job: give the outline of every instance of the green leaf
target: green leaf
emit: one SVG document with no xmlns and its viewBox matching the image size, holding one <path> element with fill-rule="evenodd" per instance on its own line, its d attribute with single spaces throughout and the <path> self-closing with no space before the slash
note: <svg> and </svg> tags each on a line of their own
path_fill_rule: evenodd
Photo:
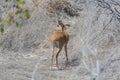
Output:
<svg viewBox="0 0 120 80">
<path fill-rule="evenodd" d="M 29 11 L 27 10 L 25 10 L 25 15 L 26 19 L 29 19 L 30 17 Z"/>
<path fill-rule="evenodd" d="M 24 4 L 26 2 L 23 0 L 16 0 L 18 4 Z"/>
<path fill-rule="evenodd" d="M 12 0 L 6 0 L 6 2 L 10 2 Z"/>
<path fill-rule="evenodd" d="M 25 3 L 25 1 L 23 0 L 15 0 L 18 2 L 16 4 L 21 8 L 23 8 L 23 6 Z"/>
<path fill-rule="evenodd" d="M 2 19 L 0 17 L 0 22 L 2 22 Z"/>
<path fill-rule="evenodd" d="M 18 8 L 16 9 L 20 8 L 18 5 L 14 4 L 13 7 Z"/>
<path fill-rule="evenodd" d="M 2 23 L 4 27 L 7 27 L 9 25 L 8 22 L 9 21 L 3 21 Z"/>
<path fill-rule="evenodd" d="M 23 10 L 21 8 L 19 9 L 14 13 L 17 15 L 21 14 Z"/>
<path fill-rule="evenodd" d="M 15 16 L 11 16 L 9 19 L 9 23 L 11 23 L 11 24 L 15 22 L 14 17 Z"/>
<path fill-rule="evenodd" d="M 0 29 L 1 34 L 5 33 L 4 32 L 4 28 L 2 26 Z"/>
<path fill-rule="evenodd" d="M 18 28 L 20 26 L 18 22 L 15 23 Z"/>
</svg>

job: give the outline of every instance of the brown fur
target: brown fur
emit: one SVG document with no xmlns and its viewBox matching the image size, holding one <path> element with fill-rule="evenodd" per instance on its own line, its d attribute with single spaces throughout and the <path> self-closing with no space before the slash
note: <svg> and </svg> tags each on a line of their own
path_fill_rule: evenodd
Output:
<svg viewBox="0 0 120 80">
<path fill-rule="evenodd" d="M 63 26 L 59 25 L 56 25 L 58 26 L 54 29 L 59 30 L 55 32 L 50 36 L 50 39 L 53 45 L 53 51 L 52 58 L 51 63 L 52 61 L 51 65 L 53 65 L 53 59 L 55 56 L 56 60 L 56 64 L 57 68 L 59 68 L 58 63 L 58 56 L 64 46 L 65 49 L 66 59 L 68 63 L 67 49 L 67 45 L 69 40 L 69 36 L 67 32 L 66 31 L 66 27 L 62 25 Z M 59 49 L 56 54 L 55 52 L 55 47 Z"/>
</svg>

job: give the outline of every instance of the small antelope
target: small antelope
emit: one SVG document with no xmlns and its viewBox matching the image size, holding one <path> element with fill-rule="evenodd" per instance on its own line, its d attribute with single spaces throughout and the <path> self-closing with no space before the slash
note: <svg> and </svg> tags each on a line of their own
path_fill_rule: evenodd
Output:
<svg viewBox="0 0 120 80">
<path fill-rule="evenodd" d="M 55 57 L 56 62 L 56 66 L 59 70 L 58 61 L 58 56 L 64 46 L 66 58 L 67 63 L 68 62 L 67 49 L 67 45 L 69 40 L 69 36 L 67 32 L 66 33 L 66 28 L 64 24 L 60 21 L 57 22 L 60 24 L 57 25 L 55 29 L 57 30 L 57 31 L 53 33 L 50 37 L 50 39 L 53 45 L 53 52 L 51 61 L 51 65 L 53 65 L 53 58 Z M 55 48 L 58 48 L 58 50 L 55 54 Z"/>
</svg>

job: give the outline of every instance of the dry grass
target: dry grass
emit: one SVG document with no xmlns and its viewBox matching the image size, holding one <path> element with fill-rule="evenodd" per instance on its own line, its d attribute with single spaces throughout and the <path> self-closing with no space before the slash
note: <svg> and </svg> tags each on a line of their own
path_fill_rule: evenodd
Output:
<svg viewBox="0 0 120 80">
<path fill-rule="evenodd" d="M 56 17 L 56 16 L 59 17 L 61 15 L 61 13 L 66 13 L 67 15 L 72 17 L 72 16 L 78 16 L 79 14 L 78 14 L 78 9 L 76 7 L 73 7 L 73 5 L 68 0 L 52 0 L 46 4 L 46 8 L 49 14 L 48 14 Z M 63 14 L 62 14 L 63 15 Z"/>
<path fill-rule="evenodd" d="M 58 12 L 63 10 L 67 5 L 68 4 L 67 0 L 53 0 L 49 2 L 48 1 L 48 5 L 46 7 L 49 13 L 56 14 L 57 13 L 58 15 Z"/>
<path fill-rule="evenodd" d="M 115 5 L 110 2 L 116 0 L 96 0 L 96 3 L 86 0 L 87 2 L 88 3 L 84 3 L 78 4 L 83 6 L 83 11 L 81 11 L 80 16 L 76 18 L 76 17 L 72 18 L 71 16 L 71 23 L 72 25 L 71 27 L 67 27 L 67 31 L 69 32 L 70 36 L 70 41 L 68 44 L 68 51 L 69 55 L 68 56 L 70 61 L 67 67 L 65 69 L 65 62 L 64 64 L 65 58 L 64 60 L 65 55 L 61 54 L 59 58 L 61 62 L 60 63 L 64 69 L 62 70 L 54 71 L 50 71 L 48 62 L 49 63 L 52 51 L 51 48 L 52 47 L 49 38 L 49 34 L 52 33 L 53 28 L 57 24 L 53 22 L 51 18 L 38 8 L 37 9 L 34 13 L 30 19 L 29 23 L 25 24 L 24 25 L 21 29 L 17 30 L 12 27 L 10 32 L 10 30 L 4 35 L 3 39 L 0 39 L 0 43 L 3 48 L 3 51 L 7 53 L 5 54 L 0 54 L 1 59 L 0 60 L 3 64 L 2 58 L 3 59 L 10 57 L 11 61 L 11 63 L 10 64 L 10 59 L 6 64 L 6 65 L 1 64 L 1 70 L 0 78 L 3 80 L 7 80 L 12 77 L 11 76 L 15 74 L 15 79 L 20 79 L 19 75 L 24 79 L 24 73 L 25 74 L 30 73 L 30 78 L 32 74 L 34 80 L 40 79 L 43 80 L 120 80 L 119 74 L 120 70 L 120 43 L 119 45 L 120 39 L 120 30 L 118 21 L 119 21 L 116 17 L 109 13 L 109 9 L 111 10 L 110 8 L 114 9 L 113 7 L 117 6 L 120 10 L 120 6 Z M 64 15 L 65 14 L 69 15 L 69 10 L 66 14 L 65 12 L 65 8 L 72 10 L 70 9 L 77 9 L 72 7 L 71 8 L 71 3 L 70 3 L 66 0 L 52 0 L 49 2 L 45 4 L 49 4 L 44 8 L 47 8 L 48 12 L 55 16 L 55 14 L 60 13 Z M 36 57 L 27 59 L 21 58 L 23 56 L 27 54 L 31 54 L 32 55 L 37 54 Z M 112 7 L 106 8 L 104 1 L 106 1 Z M 83 1 L 81 0 L 70 0 L 68 1 L 73 1 L 77 6 L 77 1 Z M 10 72 L 11 68 L 4 67 L 6 66 L 10 66 L 12 63 L 13 65 L 11 73 Z M 26 70 L 23 73 L 24 68 L 29 69 L 30 69 L 30 71 Z M 11 60 L 11 56 L 15 57 L 19 57 Z M 66 19 L 62 20 L 68 22 L 70 21 L 70 20 Z M 10 51 L 15 51 L 16 55 L 15 55 Z M 39 55 L 40 53 L 40 60 L 39 60 L 37 55 Z M 22 74 L 23 74 L 22 77 L 20 74 L 17 74 L 18 72 Z M 12 55 L 8 54 L 7 49 L 11 54 Z M 19 51 L 23 51 L 22 52 L 18 54 Z M 98 7 L 97 8 L 97 3 L 99 3 Z M 98 2 L 100 1 L 104 2 L 102 3 Z M 5 73 L 2 71 L 3 70 L 5 70 Z M 60 2 L 62 1 L 67 1 L 65 2 Z M 29 51 L 27 52 L 25 54 L 25 51 Z M 31 72 L 33 71 L 33 75 Z M 25 80 L 26 80 L 26 76 L 25 76 Z M 6 78 L 8 79 L 4 79 L 4 77 Z M 113 12 L 115 15 L 116 13 Z M 39 63 L 40 65 L 36 64 Z M 4 58 L 5 55 L 6 58 Z M 102 6 L 99 5 L 101 4 Z M 37 66 L 38 68 L 35 67 Z"/>
</svg>

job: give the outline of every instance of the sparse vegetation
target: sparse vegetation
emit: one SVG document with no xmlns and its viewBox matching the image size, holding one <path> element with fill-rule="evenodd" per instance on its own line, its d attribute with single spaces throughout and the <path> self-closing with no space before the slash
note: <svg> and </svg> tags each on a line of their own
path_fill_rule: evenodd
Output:
<svg viewBox="0 0 120 80">
<path fill-rule="evenodd" d="M 26 2 L 25 4 L 25 0 L 4 0 L 6 1 L 2 0 L 4 1 L 1 0 L 0 3 L 1 7 L 0 5 L 1 10 L 0 15 L 1 13 L 0 18 L 0 33 L 3 34 L 5 27 L 11 26 L 11 25 L 15 24 L 17 27 L 20 26 L 20 22 L 24 20 L 26 20 L 30 18 L 30 12 L 28 8 L 26 7 L 25 6 Z"/>
<path fill-rule="evenodd" d="M 30 18 L 27 22 L 23 24 L 21 28 L 17 28 L 13 26 L 7 28 L 7 30 L 0 39 L 0 79 L 5 80 L 16 80 L 14 79 L 22 80 L 20 79 L 25 80 L 29 79 L 34 80 L 86 80 L 120 80 L 120 24 L 120 1 L 118 0 L 33 0 L 30 2 L 34 1 L 35 6 L 36 6 Z M 51 55 L 52 49 L 51 44 L 49 38 L 50 34 L 54 31 L 54 27 L 58 24 L 57 22 L 53 21 L 53 19 L 58 20 L 58 18 L 62 19 L 64 23 L 68 23 L 71 27 L 66 26 L 68 32 L 70 36 L 68 46 L 68 55 L 69 61 L 67 65 L 66 66 L 64 51 L 59 57 L 59 63 L 61 66 L 61 70 L 50 71 L 50 61 L 52 54 Z M 16 25 L 14 24 L 20 25 L 20 24 L 24 19 L 26 20 L 25 16 L 21 22 L 19 23 L 15 23 L 18 19 L 13 20 L 13 18 L 14 14 L 10 19 L 10 23 Z M 4 17 L 0 19 L 3 23 L 3 18 L 7 16 L 1 16 L 5 13 L 0 12 L 0 17 Z M 30 12 L 28 11 L 25 3 L 24 5 L 25 9 L 21 11 Z M 10 10 L 6 10 L 8 8 L 5 4 L 5 12 L 12 11 L 10 7 Z M 41 1 L 46 2 L 42 5 L 42 9 L 41 6 Z M 36 1 L 40 1 L 40 2 L 39 6 Z M 2 27 L 1 32 L 4 32 L 4 29 Z M 3 25 L 8 25 L 5 21 Z M 68 12 L 65 11 L 65 8 L 67 8 Z M 10 3 L 12 3 L 12 0 L 10 0 Z M 26 14 L 22 13 L 24 17 L 24 15 Z M 4 1 L 6 4 L 5 0 L 2 1 Z M 31 0 L 26 0 L 29 1 Z M 17 10 L 16 8 L 15 11 Z"/>
<path fill-rule="evenodd" d="M 65 12 L 66 13 L 65 16 L 66 14 L 71 17 L 78 16 L 79 16 L 79 15 L 78 11 L 79 13 L 79 8 L 78 7 L 74 7 L 69 1 L 70 0 L 51 0 L 46 4 L 46 8 L 49 13 L 47 13 L 51 16 L 58 17 L 59 19 L 61 15 L 62 16 Z"/>
</svg>

